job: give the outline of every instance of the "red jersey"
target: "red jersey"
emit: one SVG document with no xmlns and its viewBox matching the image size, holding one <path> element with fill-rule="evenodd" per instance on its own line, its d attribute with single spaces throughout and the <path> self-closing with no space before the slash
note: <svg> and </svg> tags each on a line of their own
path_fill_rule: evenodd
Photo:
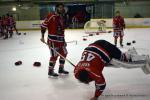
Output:
<svg viewBox="0 0 150 100">
<path fill-rule="evenodd" d="M 14 17 L 9 17 L 8 20 L 8 25 L 12 27 L 13 25 L 14 27 L 15 21 L 13 18 Z"/>
<path fill-rule="evenodd" d="M 81 70 L 87 70 L 90 74 L 91 79 L 93 79 L 90 81 L 95 81 L 95 89 L 96 87 L 95 93 L 95 97 L 96 97 L 100 96 L 103 90 L 101 87 L 106 85 L 105 80 L 103 76 L 102 71 L 105 65 L 105 64 L 109 63 L 110 59 L 109 55 L 103 48 L 98 45 L 92 44 L 91 44 L 86 48 L 85 49 L 82 55 L 81 59 L 77 65 L 76 66 L 74 72 L 76 78 L 78 78 L 78 75 Z"/>
<path fill-rule="evenodd" d="M 53 42 L 55 46 L 64 46 L 65 42 L 64 35 L 64 22 L 63 17 L 55 13 L 49 13 L 47 17 L 45 19 L 41 26 L 43 28 L 47 28 L 48 30 L 48 42 Z"/>
<path fill-rule="evenodd" d="M 2 21 L 2 25 L 4 26 L 8 25 L 8 18 L 3 18 Z"/>
<path fill-rule="evenodd" d="M 2 27 L 2 19 L 0 19 L 0 27 Z"/>
<path fill-rule="evenodd" d="M 124 18 L 121 16 L 117 16 L 113 18 L 113 26 L 114 30 L 123 30 L 124 27 L 125 29 L 125 25 Z"/>
</svg>

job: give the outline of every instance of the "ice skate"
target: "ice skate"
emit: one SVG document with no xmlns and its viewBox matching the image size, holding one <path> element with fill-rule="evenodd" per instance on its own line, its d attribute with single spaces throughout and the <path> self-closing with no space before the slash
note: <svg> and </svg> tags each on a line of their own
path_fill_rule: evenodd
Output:
<svg viewBox="0 0 150 100">
<path fill-rule="evenodd" d="M 120 47 L 123 47 L 123 44 L 120 44 Z"/>
<path fill-rule="evenodd" d="M 51 77 L 57 77 L 60 76 L 56 73 L 55 73 L 53 69 L 49 69 L 48 75 Z"/>
<path fill-rule="evenodd" d="M 61 74 L 68 75 L 70 73 L 68 71 L 64 70 L 64 68 L 63 67 L 59 67 L 59 69 L 58 73 Z"/>
<path fill-rule="evenodd" d="M 7 35 L 2 39 L 8 39 L 8 35 Z"/>
</svg>

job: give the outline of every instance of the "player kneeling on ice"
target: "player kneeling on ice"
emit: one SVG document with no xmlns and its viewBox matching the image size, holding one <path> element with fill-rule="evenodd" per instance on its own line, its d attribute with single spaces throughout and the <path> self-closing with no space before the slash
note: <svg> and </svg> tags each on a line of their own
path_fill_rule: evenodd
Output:
<svg viewBox="0 0 150 100">
<path fill-rule="evenodd" d="M 140 55 L 138 55 L 135 49 L 128 50 L 126 53 L 122 53 L 117 47 L 110 43 L 104 40 L 99 40 L 91 44 L 87 47 L 85 48 L 80 61 L 79 62 L 75 67 L 74 72 L 75 77 L 81 82 L 87 84 L 92 81 L 95 81 L 95 95 L 90 99 L 93 100 L 97 100 L 104 90 L 106 86 L 105 78 L 104 77 L 102 73 L 104 66 L 107 67 L 107 65 L 112 64 L 113 66 L 111 67 L 115 67 L 132 68 L 143 68 L 141 69 L 145 72 L 144 73 L 148 74 L 150 73 L 149 60 L 148 56 Z"/>
</svg>

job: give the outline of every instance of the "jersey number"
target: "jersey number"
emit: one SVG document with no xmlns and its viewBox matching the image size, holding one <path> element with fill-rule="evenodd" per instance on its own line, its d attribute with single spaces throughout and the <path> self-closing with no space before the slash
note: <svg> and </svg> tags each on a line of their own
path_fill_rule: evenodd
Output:
<svg viewBox="0 0 150 100">
<path fill-rule="evenodd" d="M 94 59 L 96 57 L 91 53 L 84 52 L 81 58 L 81 61 L 90 61 Z"/>
</svg>

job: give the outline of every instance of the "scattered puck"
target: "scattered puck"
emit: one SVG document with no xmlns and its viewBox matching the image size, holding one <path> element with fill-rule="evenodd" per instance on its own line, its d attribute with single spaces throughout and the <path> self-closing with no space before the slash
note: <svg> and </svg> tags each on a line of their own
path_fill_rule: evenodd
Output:
<svg viewBox="0 0 150 100">
<path fill-rule="evenodd" d="M 87 41 L 87 39 L 85 38 L 83 38 L 83 41 Z"/>
<path fill-rule="evenodd" d="M 15 65 L 17 66 L 22 64 L 22 61 L 19 61 L 15 62 Z"/>
<path fill-rule="evenodd" d="M 23 34 L 26 35 L 26 33 Z"/>
<path fill-rule="evenodd" d="M 112 33 L 112 31 L 108 31 L 108 33 Z"/>
<path fill-rule="evenodd" d="M 130 45 L 132 44 L 129 42 L 127 42 L 128 47 Z"/>
<path fill-rule="evenodd" d="M 38 67 L 42 66 L 41 65 L 41 63 L 39 62 L 34 62 L 33 66 Z"/>
<path fill-rule="evenodd" d="M 89 34 L 89 36 L 93 36 L 93 34 Z"/>
<path fill-rule="evenodd" d="M 21 33 L 18 33 L 18 35 L 21 35 Z"/>
<path fill-rule="evenodd" d="M 132 43 L 136 43 L 135 39 L 134 41 L 133 39 Z"/>
<path fill-rule="evenodd" d="M 96 34 L 97 35 L 99 35 L 98 31 Z"/>
</svg>

